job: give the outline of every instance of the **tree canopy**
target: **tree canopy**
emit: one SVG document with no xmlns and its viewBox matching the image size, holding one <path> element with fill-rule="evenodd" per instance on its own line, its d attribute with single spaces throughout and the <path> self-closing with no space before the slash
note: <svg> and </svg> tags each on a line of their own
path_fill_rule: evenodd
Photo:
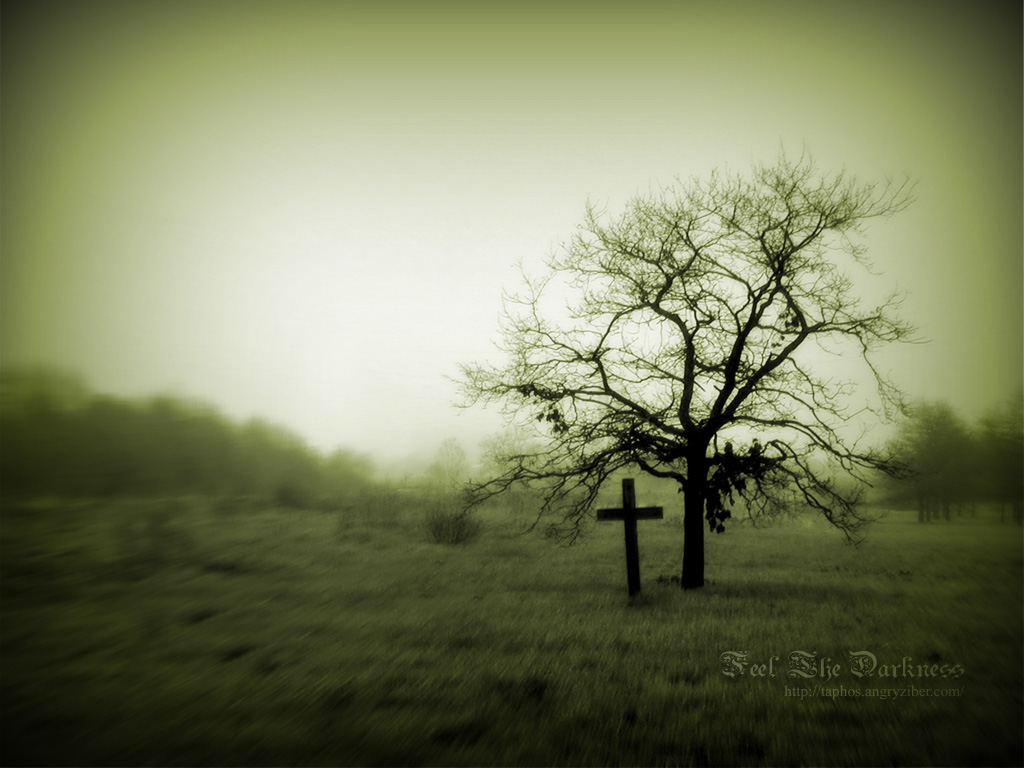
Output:
<svg viewBox="0 0 1024 768">
<path fill-rule="evenodd" d="M 507 297 L 502 331 L 505 362 L 462 366 L 465 405 L 500 402 L 512 420 L 533 421 L 546 438 L 533 449 L 505 454 L 504 471 L 475 485 L 479 501 L 524 482 L 543 491 L 543 511 L 560 510 L 559 533 L 571 541 L 578 535 L 604 480 L 627 467 L 676 481 L 685 495 L 683 587 L 703 584 L 703 529 L 723 531 L 733 500 L 743 498 L 755 514 L 770 514 L 790 502 L 794 493 L 852 537 L 863 524 L 858 487 L 832 479 L 836 469 L 866 481 L 873 471 L 899 472 L 895 459 L 864 445 L 863 435 L 849 426 L 865 409 L 850 405 L 854 382 L 838 381 L 822 361 L 825 354 L 859 358 L 876 386 L 869 417 L 886 420 L 904 408 L 902 396 L 874 363 L 874 353 L 886 343 L 909 340 L 913 328 L 896 317 L 898 295 L 865 307 L 851 272 L 872 267 L 860 239 L 866 221 L 899 213 L 910 203 L 910 183 L 862 184 L 846 173 L 822 174 L 807 156 L 793 162 L 782 156 L 775 164 L 755 167 L 749 175 L 719 173 L 630 201 L 621 215 L 612 219 L 590 205 L 576 234 L 547 260 L 547 272 L 535 278 L 524 273 L 524 290 Z"/>
</svg>

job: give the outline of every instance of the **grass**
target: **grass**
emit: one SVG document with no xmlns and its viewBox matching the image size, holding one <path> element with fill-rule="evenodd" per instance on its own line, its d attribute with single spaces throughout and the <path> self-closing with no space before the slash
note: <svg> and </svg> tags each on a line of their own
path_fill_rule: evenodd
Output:
<svg viewBox="0 0 1024 768">
<path fill-rule="evenodd" d="M 762 530 L 738 527 L 707 540 L 707 588 L 685 593 L 656 577 L 678 573 L 682 533 L 676 509 L 639 525 L 643 595 L 627 600 L 620 525 L 601 524 L 576 548 L 561 548 L 537 535 L 521 536 L 497 510 L 482 515 L 478 536 L 458 547 L 427 542 L 422 510 L 322 513 L 225 505 L 197 499 L 154 502 L 37 502 L 3 510 L 3 763 L 44 765 L 1021 765 L 1022 756 L 1022 528 L 999 524 L 994 513 L 920 526 L 911 513 L 892 513 L 855 549 L 825 527 L 796 522 Z M 959 678 L 854 678 L 848 667 L 849 651 L 871 650 L 883 664 L 962 665 Z M 842 665 L 833 682 L 788 678 L 787 656 L 802 649 Z M 721 653 L 732 650 L 759 664 L 777 656 L 775 677 L 725 676 Z M 956 689 L 957 696 L 867 697 L 866 690 Z M 861 696 L 786 695 L 814 685 L 858 690 Z"/>
</svg>

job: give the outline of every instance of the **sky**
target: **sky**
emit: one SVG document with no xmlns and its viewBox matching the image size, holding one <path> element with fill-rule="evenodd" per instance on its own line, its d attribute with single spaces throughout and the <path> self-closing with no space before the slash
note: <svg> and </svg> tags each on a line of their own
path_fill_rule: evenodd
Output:
<svg viewBox="0 0 1024 768">
<path fill-rule="evenodd" d="M 501 359 L 496 349 L 502 293 L 518 286 L 518 261 L 533 269 L 574 233 L 589 200 L 615 213 L 631 196 L 720 169 L 741 171 L 786 152 L 809 151 L 823 170 L 845 169 L 866 182 L 909 176 L 917 182 L 915 204 L 893 219 L 871 222 L 865 242 L 885 286 L 907 291 L 902 313 L 930 343 L 901 347 L 882 356 L 883 368 L 915 398 L 947 400 L 972 419 L 1022 387 L 1022 103 L 1021 10 L 1005 2 L 681 2 L 497 4 L 279 1 L 40 2 L 5 8 L 3 34 L 2 226 L 0 234 L 0 361 L 4 366 L 48 364 L 79 372 L 94 390 L 134 397 L 167 392 L 212 403 L 233 419 L 261 416 L 294 430 L 325 451 L 344 446 L 390 462 L 433 450 L 454 436 L 469 450 L 504 426 L 497 411 L 455 409 L 459 363 Z"/>
</svg>

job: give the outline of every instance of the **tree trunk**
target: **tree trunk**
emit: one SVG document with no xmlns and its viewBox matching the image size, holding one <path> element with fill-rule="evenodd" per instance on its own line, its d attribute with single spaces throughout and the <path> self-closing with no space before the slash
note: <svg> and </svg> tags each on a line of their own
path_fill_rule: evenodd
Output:
<svg viewBox="0 0 1024 768">
<path fill-rule="evenodd" d="M 927 522 L 926 502 L 923 496 L 918 496 L 918 522 L 921 523 Z"/>
<path fill-rule="evenodd" d="M 684 590 L 699 588 L 704 585 L 704 568 L 705 562 L 704 539 L 707 523 L 705 517 L 706 506 L 708 466 L 706 456 L 706 449 L 702 448 L 696 457 L 687 457 L 687 488 L 685 492 L 684 523 L 684 541 L 681 586 Z"/>
</svg>

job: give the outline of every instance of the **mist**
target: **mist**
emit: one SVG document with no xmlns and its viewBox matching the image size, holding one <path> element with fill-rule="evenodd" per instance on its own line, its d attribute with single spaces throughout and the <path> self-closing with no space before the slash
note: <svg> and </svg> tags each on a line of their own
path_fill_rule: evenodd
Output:
<svg viewBox="0 0 1024 768">
<path fill-rule="evenodd" d="M 458 364 L 494 358 L 502 294 L 517 288 L 519 260 L 533 268 L 574 233 L 588 200 L 614 214 L 630 196 L 718 169 L 741 169 L 786 151 L 809 151 L 823 169 L 845 169 L 866 181 L 907 176 L 918 181 L 915 205 L 891 221 L 873 223 L 866 240 L 879 276 L 864 297 L 896 287 L 908 294 L 902 312 L 928 344 L 893 348 L 884 359 L 889 372 L 914 397 L 947 401 L 974 417 L 1022 387 L 1020 71 L 1015 36 L 993 16 L 937 7 L 924 22 L 909 5 L 833 19 L 834 10 L 810 4 L 638 7 L 627 16 L 602 8 L 588 14 L 406 8 L 401 14 L 309 3 L 255 3 L 238 15 L 226 3 L 162 8 L 115 2 L 78 7 L 44 3 L 7 14 L 2 323 L 4 365 L 54 365 L 78 372 L 97 390 L 134 397 L 165 391 L 214 403 L 234 418 L 264 417 L 297 431 L 322 450 L 354 445 L 387 462 L 430 451 L 450 436 L 473 446 L 503 425 L 494 412 L 455 409 Z"/>
</svg>

